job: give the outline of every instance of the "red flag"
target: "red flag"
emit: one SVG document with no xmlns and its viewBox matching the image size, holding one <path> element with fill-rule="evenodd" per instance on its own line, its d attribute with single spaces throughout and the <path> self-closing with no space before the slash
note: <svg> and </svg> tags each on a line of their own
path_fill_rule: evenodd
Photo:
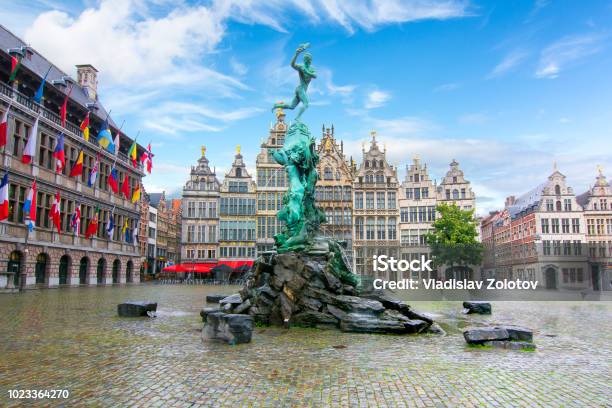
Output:
<svg viewBox="0 0 612 408">
<path fill-rule="evenodd" d="M 12 101 L 11 102 L 4 113 L 1 120 L 0 121 L 0 147 L 6 146 L 8 133 L 8 116 Z"/>
<path fill-rule="evenodd" d="M 72 91 L 72 87 L 70 87 L 68 94 L 66 94 L 62 105 L 60 109 L 61 125 L 63 127 L 65 127 L 66 123 L 67 107 L 68 100 L 70 95 Z"/>
<path fill-rule="evenodd" d="M 149 142 L 147 149 L 143 151 L 142 156 L 141 154 L 140 162 L 146 166 L 147 171 L 150 175 L 151 172 L 152 166 L 152 156 L 153 156 L 151 152 L 151 145 Z"/>
<path fill-rule="evenodd" d="M 129 200 L 130 198 L 130 188 L 129 181 L 127 175 L 125 173 L 123 183 L 121 188 L 121 192 L 124 194 L 125 198 Z"/>
<path fill-rule="evenodd" d="M 61 233 L 61 227 L 60 204 L 60 195 L 59 190 L 54 197 L 54 198 L 50 211 L 49 216 L 52 220 L 57 229 L 58 233 Z"/>
<path fill-rule="evenodd" d="M 83 153 L 82 149 L 79 153 L 77 160 L 73 166 L 70 172 L 70 177 L 77 177 L 82 175 L 83 165 Z"/>
<path fill-rule="evenodd" d="M 93 217 L 89 222 L 85 235 L 86 239 L 88 239 L 95 235 L 96 235 L 98 227 L 98 218 L 99 210 L 97 207 Z"/>
</svg>

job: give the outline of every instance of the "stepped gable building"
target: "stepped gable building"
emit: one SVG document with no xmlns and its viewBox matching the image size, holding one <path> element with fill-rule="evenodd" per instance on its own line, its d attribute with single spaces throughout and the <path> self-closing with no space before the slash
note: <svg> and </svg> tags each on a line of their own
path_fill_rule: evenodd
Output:
<svg viewBox="0 0 612 408">
<path fill-rule="evenodd" d="M 583 208 L 586 227 L 586 244 L 590 265 L 590 276 L 593 290 L 612 290 L 612 189 L 603 173 L 601 167 L 599 167 L 594 185 L 587 191 L 577 197 L 577 201 Z"/>
<path fill-rule="evenodd" d="M 347 254 L 352 257 L 352 187 L 354 176 L 354 165 L 347 161 L 343 149 L 343 142 L 338 143 L 334 136 L 334 128 L 332 124 L 331 129 L 323 126 L 321 142 L 317 147 L 319 157 L 318 170 L 319 178 L 316 189 L 317 199 L 317 205 L 324 210 L 327 220 L 326 224 L 321 225 L 321 231 L 324 235 L 345 241 L 347 245 Z"/>
<path fill-rule="evenodd" d="M 219 246 L 219 258 L 223 260 L 243 259 L 254 260 L 256 256 L 256 185 L 251 176 L 248 172 L 238 145 L 230 171 L 226 173 L 220 189 L 220 223 Z"/>
<path fill-rule="evenodd" d="M 183 263 L 213 262 L 217 260 L 219 255 L 219 243 L 218 239 L 219 221 L 219 213 L 220 183 L 217 178 L 215 170 L 210 170 L 209 161 L 206 157 L 206 148 L 202 145 L 201 156 L 197 162 L 197 166 L 192 166 L 190 176 L 183 189 L 182 204 L 181 259 Z"/>
<path fill-rule="evenodd" d="M 126 134 L 120 133 L 120 149 L 117 156 L 97 146 L 96 137 L 102 122 L 107 118 L 113 136 L 120 130 L 103 106 L 97 91 L 97 70 L 91 65 L 77 65 L 77 81 L 68 75 L 5 28 L 0 25 L 0 118 L 9 108 L 7 145 L 1 148 L 0 174 L 8 173 L 10 211 L 8 220 L 0 221 L 0 264 L 4 265 L 0 279 L 0 287 L 54 287 L 60 285 L 100 285 L 138 281 L 141 258 L 137 240 L 131 239 L 127 243 L 121 229 L 127 220 L 129 230 L 134 232 L 140 217 L 139 207 L 121 195 L 112 192 L 106 181 L 115 160 L 120 184 L 127 180 L 131 192 L 140 185 L 143 174 L 142 166 L 134 167 L 126 155 L 132 141 Z M 24 222 L 23 203 L 34 178 L 37 184 L 37 217 L 35 229 L 28 234 Z M 38 122 L 35 153 L 30 164 L 22 163 L 24 148 L 37 118 Z M 57 232 L 49 217 L 54 195 L 59 192 L 60 196 L 61 232 Z M 65 167 L 56 173 L 56 159 L 52 155 L 60 135 L 64 134 Z M 97 233 L 89 239 L 85 239 L 85 232 L 96 210 L 100 209 Z M 88 176 L 99 154 L 100 162 L 96 183 L 92 187 L 88 187 Z M 80 230 L 74 235 L 70 223 L 76 205 L 80 206 Z M 73 177 L 69 175 L 79 155 L 83 151 L 83 175 Z M 79 125 L 89 111 L 91 135 L 86 141 Z M 33 98 L 47 72 L 47 79 L 41 104 L 36 103 Z M 10 81 L 11 57 L 21 61 L 14 80 Z M 105 232 L 110 215 L 114 216 L 115 230 L 111 237 Z M 67 96 L 66 122 L 63 126 L 59 113 Z M 138 157 L 144 149 L 138 146 Z"/>
<path fill-rule="evenodd" d="M 427 164 L 422 164 L 419 158 L 415 157 L 412 164 L 406 167 L 406 176 L 399 190 L 399 205 L 400 209 L 399 228 L 401 251 L 401 259 L 408 260 L 419 259 L 423 256 L 430 258 L 430 248 L 426 241 L 426 234 L 433 231 L 432 223 L 435 221 L 437 200 L 436 195 L 436 185 L 430 178 L 428 171 Z M 428 279 L 427 272 L 421 273 L 414 271 L 410 277 L 408 272 L 401 278 Z M 434 274 L 431 278 L 438 276 Z"/>
<path fill-rule="evenodd" d="M 485 247 L 483 274 L 487 277 L 494 277 L 498 279 L 515 279 L 539 281 L 541 285 L 549 289 L 583 289 L 591 287 L 586 252 L 583 247 L 585 240 L 585 222 L 582 208 L 578 203 L 572 188 L 566 185 L 566 177 L 555 168 L 547 181 L 518 198 L 512 196 L 507 198 L 504 211 L 486 218 L 481 226 L 483 243 Z"/>
<path fill-rule="evenodd" d="M 438 204 L 443 203 L 453 203 L 455 204 L 464 210 L 470 210 L 475 209 L 475 196 L 470 186 L 470 182 L 465 179 L 463 171 L 459 167 L 459 163 L 453 159 L 449 166 L 451 167 L 437 188 L 437 200 Z"/>
<path fill-rule="evenodd" d="M 386 149 L 381 150 L 376 139 L 376 132 L 371 132 L 372 137 L 369 150 L 362 149 L 363 159 L 356 171 L 353 186 L 353 229 L 354 269 L 357 274 L 363 275 L 374 276 L 372 261 L 374 255 L 386 255 L 398 258 L 399 240 L 397 234 L 397 225 L 399 214 L 397 199 L 397 193 L 399 186 L 396 168 L 387 163 L 386 154 Z M 392 280 L 398 279 L 395 272 L 388 271 L 385 276 L 378 276 Z"/>
<path fill-rule="evenodd" d="M 281 108 L 276 111 L 276 122 L 270 126 L 268 138 L 261 145 L 261 150 L 256 159 L 257 187 L 257 253 L 272 250 L 274 243 L 274 236 L 280 233 L 282 226 L 281 221 L 277 219 L 277 214 L 282 205 L 282 198 L 288 187 L 286 173 L 283 167 L 275 162 L 270 151 L 281 148 L 284 144 L 287 127 L 285 120 L 285 114 Z"/>
</svg>

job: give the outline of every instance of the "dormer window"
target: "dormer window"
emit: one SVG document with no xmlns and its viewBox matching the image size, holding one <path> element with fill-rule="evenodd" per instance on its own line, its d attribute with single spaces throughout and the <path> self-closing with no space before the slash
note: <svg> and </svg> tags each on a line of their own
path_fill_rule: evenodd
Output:
<svg viewBox="0 0 612 408">
<path fill-rule="evenodd" d="M 559 185 L 557 185 L 559 184 L 555 185 L 555 193 L 556 195 L 560 195 L 561 193 L 561 189 Z"/>
</svg>

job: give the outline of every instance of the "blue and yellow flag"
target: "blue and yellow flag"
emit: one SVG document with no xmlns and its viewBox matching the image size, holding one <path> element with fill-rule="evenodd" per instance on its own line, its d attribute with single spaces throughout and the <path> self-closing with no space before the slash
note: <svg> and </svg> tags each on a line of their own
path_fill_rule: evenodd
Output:
<svg viewBox="0 0 612 408">
<path fill-rule="evenodd" d="M 100 146 L 109 151 L 114 152 L 114 144 L 112 140 L 112 135 L 108 123 L 108 118 L 102 124 L 99 132 L 97 137 L 97 141 Z"/>
</svg>

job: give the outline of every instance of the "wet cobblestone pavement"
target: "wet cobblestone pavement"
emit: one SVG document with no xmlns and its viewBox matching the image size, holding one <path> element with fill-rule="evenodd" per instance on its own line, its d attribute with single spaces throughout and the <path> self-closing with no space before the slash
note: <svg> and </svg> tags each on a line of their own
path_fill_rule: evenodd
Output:
<svg viewBox="0 0 612 408">
<path fill-rule="evenodd" d="M 202 342 L 200 336 L 202 324 L 199 315 L 206 293 L 234 293 L 237 288 L 225 287 L 143 285 L 126 287 L 72 288 L 0 296 L 0 406 L 148 406 L 157 407 L 228 406 L 391 406 L 395 407 L 482 406 L 612 406 L 612 304 L 608 302 L 495 302 L 492 316 L 463 316 L 460 302 L 412 303 L 417 309 L 433 313 L 448 333 L 443 337 L 431 335 L 407 336 L 352 334 L 310 329 L 256 328 L 252 343 L 238 346 Z M 466 325 L 494 323 L 521 324 L 534 329 L 537 352 L 528 352 L 467 348 L 460 331 Z M 158 301 L 158 318 L 119 319 L 116 315 L 116 304 L 128 299 Z M 68 389 L 70 398 L 44 401 L 8 399 L 8 389 Z"/>
</svg>

